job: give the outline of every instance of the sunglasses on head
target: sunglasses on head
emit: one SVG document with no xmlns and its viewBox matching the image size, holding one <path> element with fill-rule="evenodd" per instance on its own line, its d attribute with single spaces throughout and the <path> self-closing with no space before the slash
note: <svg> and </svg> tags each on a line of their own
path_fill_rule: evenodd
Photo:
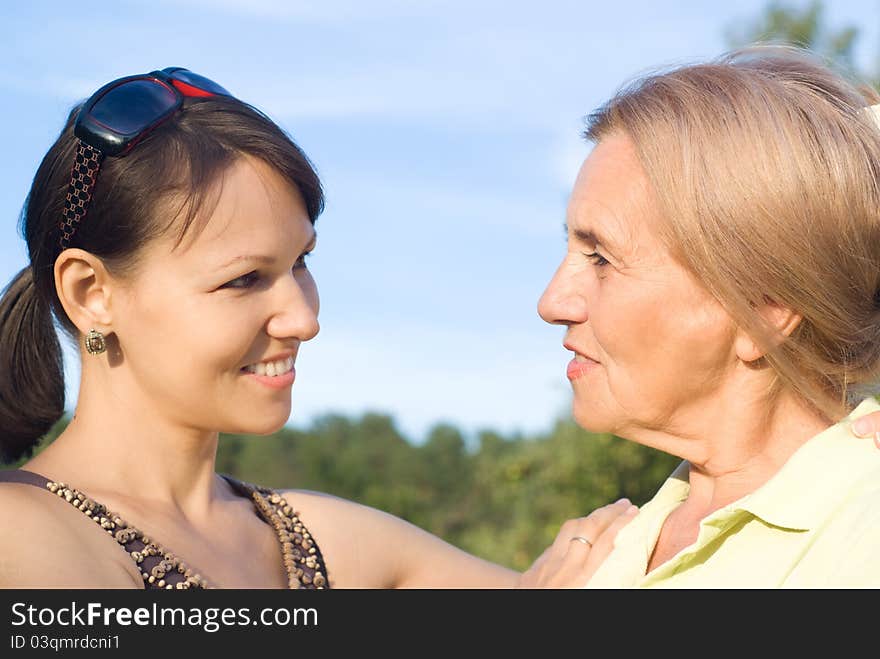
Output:
<svg viewBox="0 0 880 659">
<path fill-rule="evenodd" d="M 232 96 L 229 92 L 217 83 L 181 67 L 171 67 L 145 74 L 124 77 L 106 84 L 97 91 L 82 105 L 74 125 L 74 134 L 78 139 L 77 153 L 72 171 L 60 228 L 59 245 L 62 250 L 70 246 L 76 227 L 86 214 L 101 162 L 105 156 L 123 157 L 143 138 L 178 111 L 186 97 Z"/>
</svg>

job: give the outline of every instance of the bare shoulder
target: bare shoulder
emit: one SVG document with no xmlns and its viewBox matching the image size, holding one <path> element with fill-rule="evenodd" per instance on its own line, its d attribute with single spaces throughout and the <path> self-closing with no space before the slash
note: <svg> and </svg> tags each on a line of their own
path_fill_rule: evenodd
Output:
<svg viewBox="0 0 880 659">
<path fill-rule="evenodd" d="M 318 519 L 328 516 L 349 526 L 353 525 L 358 526 L 365 525 L 370 527 L 379 524 L 390 529 L 405 529 L 412 526 L 409 522 L 384 511 L 347 499 L 334 495 L 317 491 L 301 489 L 287 489 L 278 491 L 305 522 L 307 517 L 320 524 Z"/>
<path fill-rule="evenodd" d="M 279 490 L 296 512 L 322 551 L 332 587 L 350 588 L 455 587 L 508 587 L 517 574 L 512 571 L 469 554 L 408 521 L 384 511 L 330 494 L 302 489 Z"/>
<path fill-rule="evenodd" d="M 318 546 L 324 559 L 331 588 L 393 588 L 398 581 L 398 575 L 401 569 L 400 551 L 411 535 L 425 532 L 402 519 L 372 507 L 334 495 L 310 490 L 295 489 L 279 491 L 297 514 Z"/>
<path fill-rule="evenodd" d="M 343 534 L 350 539 L 359 541 L 364 546 L 370 546 L 374 543 L 381 544 L 385 552 L 389 552 L 389 545 L 418 541 L 437 542 L 441 540 L 421 528 L 400 517 L 376 508 L 331 494 L 309 490 L 297 489 L 279 491 L 284 497 L 317 539 L 334 537 Z"/>
<path fill-rule="evenodd" d="M 14 483 L 0 483 L 0 563 L 0 588 L 123 588 L 142 587 L 142 582 L 133 561 L 126 561 L 127 557 L 115 541 L 83 514 L 51 493 L 29 485 Z"/>
</svg>

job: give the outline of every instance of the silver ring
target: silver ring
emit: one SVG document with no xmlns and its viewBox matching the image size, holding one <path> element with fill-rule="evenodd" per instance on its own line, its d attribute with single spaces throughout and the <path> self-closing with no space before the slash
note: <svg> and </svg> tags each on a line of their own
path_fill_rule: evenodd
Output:
<svg viewBox="0 0 880 659">
<path fill-rule="evenodd" d="M 591 548 L 593 547 L 593 543 L 591 541 L 584 537 L 580 536 L 574 536 L 569 540 L 572 541 L 578 541 L 586 545 Z"/>
</svg>

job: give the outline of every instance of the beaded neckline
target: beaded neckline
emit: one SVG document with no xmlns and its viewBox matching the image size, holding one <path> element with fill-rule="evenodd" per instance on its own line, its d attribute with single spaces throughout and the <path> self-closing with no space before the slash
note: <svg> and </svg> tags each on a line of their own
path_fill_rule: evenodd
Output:
<svg viewBox="0 0 880 659">
<path fill-rule="evenodd" d="M 212 588 L 201 574 L 197 573 L 180 558 L 100 503 L 62 482 L 47 481 L 45 487 L 51 492 L 64 499 L 108 532 L 134 560 L 144 581 L 144 587 L 148 589 L 201 589 Z M 288 579 L 288 589 L 328 589 L 325 565 L 318 546 L 289 503 L 277 492 L 223 475 L 225 479 L 239 493 L 250 498 L 262 519 L 273 527 L 281 547 L 282 559 Z"/>
</svg>

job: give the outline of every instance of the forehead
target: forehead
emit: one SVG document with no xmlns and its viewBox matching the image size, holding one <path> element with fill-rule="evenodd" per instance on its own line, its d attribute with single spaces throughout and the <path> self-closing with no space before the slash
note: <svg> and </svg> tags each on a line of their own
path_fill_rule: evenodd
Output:
<svg viewBox="0 0 880 659">
<path fill-rule="evenodd" d="M 658 215 L 648 180 L 640 163 L 633 144 L 625 134 L 617 133 L 603 138 L 594 148 L 583 164 L 578 174 L 569 202 L 567 213 L 567 223 L 571 232 L 596 234 L 621 251 L 636 251 L 642 246 L 655 246 L 658 241 L 657 233 Z"/>
<path fill-rule="evenodd" d="M 304 202 L 297 188 L 272 167 L 260 159 L 244 156 L 239 158 L 219 177 L 205 199 L 202 214 L 188 231 L 179 247 L 173 247 L 177 234 L 173 229 L 162 247 L 166 255 L 192 260 L 217 259 L 229 254 L 253 250 L 268 253 L 291 249 L 295 245 L 311 238 L 313 230 Z"/>
<path fill-rule="evenodd" d="M 291 184 L 271 166 L 256 158 L 241 157 L 224 173 L 217 194 L 217 202 L 204 230 L 198 237 L 201 242 L 201 247 L 212 248 L 220 247 L 229 241 L 244 242 L 282 239 L 287 237 L 285 243 L 290 243 L 294 234 L 312 226 L 304 202 L 297 188 Z"/>
</svg>

